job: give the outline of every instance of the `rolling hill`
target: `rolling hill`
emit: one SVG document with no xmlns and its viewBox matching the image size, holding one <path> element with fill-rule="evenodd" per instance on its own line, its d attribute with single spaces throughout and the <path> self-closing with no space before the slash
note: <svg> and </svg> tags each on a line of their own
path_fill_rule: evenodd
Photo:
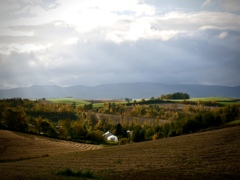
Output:
<svg viewBox="0 0 240 180">
<path fill-rule="evenodd" d="M 98 149 L 102 147 L 94 145 L 93 145 L 61 140 L 39 136 L 21 133 L 8 131 L 9 130 L 0 130 L 0 162 L 12 162 L 21 160 L 41 158 L 42 157 L 46 157 L 54 155 L 63 154 L 73 152 L 78 152 L 82 151 Z"/>
<path fill-rule="evenodd" d="M 214 179 L 240 179 L 240 126 L 186 135 L 145 142 L 101 148 L 97 146 L 86 145 L 89 149 L 83 147 L 83 144 L 73 144 L 69 142 L 40 137 L 31 135 L 0 130 L 0 159 L 11 159 L 14 154 L 17 161 L 0 161 L 0 179 L 64 179 L 64 177 L 55 175 L 57 171 L 69 168 L 74 171 L 81 170 L 88 170 L 99 177 L 104 177 L 111 180 L 126 179 Z M 33 152 L 38 156 L 34 159 Z M 49 156 L 43 156 L 46 152 Z M 2 144 L 7 145 L 4 149 Z"/>
<path fill-rule="evenodd" d="M 11 89 L 4 89 L 0 90 L 0 98 L 12 98 L 16 97 L 27 98 L 51 98 L 70 97 L 84 99 L 107 99 L 132 98 L 137 98 L 135 99 L 143 98 L 158 97 L 163 94 L 167 94 L 177 92 L 181 92 L 188 93 L 192 97 L 219 97 L 240 98 L 240 86 L 233 87 L 223 86 L 197 85 L 171 85 L 155 83 L 122 83 L 118 84 L 109 84 L 94 86 L 84 86 L 80 85 L 76 86 L 64 87 L 53 85 L 40 86 L 36 85 L 28 87 L 15 88 Z"/>
</svg>

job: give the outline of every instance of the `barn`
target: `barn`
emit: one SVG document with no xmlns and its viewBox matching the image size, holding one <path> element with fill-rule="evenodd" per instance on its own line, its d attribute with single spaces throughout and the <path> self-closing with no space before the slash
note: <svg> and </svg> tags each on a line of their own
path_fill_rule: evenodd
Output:
<svg viewBox="0 0 240 180">
<path fill-rule="evenodd" d="M 102 135 L 108 140 L 106 141 L 113 142 L 117 143 L 118 141 L 118 140 L 117 136 L 113 135 L 111 132 L 108 131 Z"/>
</svg>

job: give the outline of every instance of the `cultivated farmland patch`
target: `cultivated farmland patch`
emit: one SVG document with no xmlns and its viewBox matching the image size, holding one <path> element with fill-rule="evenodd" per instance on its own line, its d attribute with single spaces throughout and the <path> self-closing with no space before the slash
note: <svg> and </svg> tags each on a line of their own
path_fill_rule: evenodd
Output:
<svg viewBox="0 0 240 180">
<path fill-rule="evenodd" d="M 16 161 L 46 157 L 51 156 L 73 152 L 85 151 L 89 150 L 100 149 L 101 147 L 96 145 L 86 144 L 68 141 L 60 140 L 33 135 L 15 132 L 4 130 L 0 130 L 0 162 Z"/>
<path fill-rule="evenodd" d="M 0 179 L 34 179 L 38 178 L 51 179 L 61 179 L 62 177 L 57 176 L 55 172 L 63 171 L 70 168 L 73 172 L 90 170 L 89 171 L 98 177 L 105 177 L 105 179 L 171 179 L 240 179 L 240 126 L 227 128 L 217 130 L 179 136 L 171 138 L 166 138 L 158 140 L 110 147 L 101 148 L 97 146 L 86 145 L 87 147 L 82 147 L 82 152 L 80 147 L 70 146 L 68 142 L 58 141 L 48 142 L 48 146 L 42 144 L 45 148 L 40 149 L 44 154 L 49 153 L 49 157 L 12 162 L 0 163 Z M 25 147 L 25 149 L 32 147 L 31 141 L 26 140 L 30 137 L 7 131 L 1 131 L 0 136 L 3 140 L 2 135 L 7 135 L 5 140 L 17 139 L 26 144 L 19 143 L 15 147 L 15 153 L 22 153 L 20 148 Z M 13 149 L 6 148 L 3 153 L 10 153 Z M 88 147 L 96 150 L 85 151 Z M 31 136 L 32 140 L 39 137 Z M 67 151 L 66 147 L 70 148 Z"/>
</svg>

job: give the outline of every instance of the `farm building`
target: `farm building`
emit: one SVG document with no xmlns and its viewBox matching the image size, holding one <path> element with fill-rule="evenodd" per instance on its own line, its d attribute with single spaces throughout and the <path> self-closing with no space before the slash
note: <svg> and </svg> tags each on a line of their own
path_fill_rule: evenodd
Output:
<svg viewBox="0 0 240 180">
<path fill-rule="evenodd" d="M 114 135 L 108 131 L 102 135 L 108 140 L 106 141 L 113 142 L 117 143 L 118 141 L 118 140 L 117 136 Z"/>
</svg>

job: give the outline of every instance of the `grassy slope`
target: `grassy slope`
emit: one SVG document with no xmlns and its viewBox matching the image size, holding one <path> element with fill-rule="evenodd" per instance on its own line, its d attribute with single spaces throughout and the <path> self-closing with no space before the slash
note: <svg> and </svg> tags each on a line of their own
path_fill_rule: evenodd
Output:
<svg viewBox="0 0 240 180">
<path fill-rule="evenodd" d="M 54 98 L 50 99 L 47 99 L 47 101 L 50 101 L 52 103 L 58 103 L 71 104 L 75 102 L 77 106 L 78 105 L 82 105 L 89 104 L 92 102 L 91 100 L 85 100 L 70 98 Z M 104 105 L 104 103 L 112 102 L 124 104 L 126 103 L 125 101 L 115 100 L 93 100 L 93 105 L 95 107 L 100 107 Z"/>
<path fill-rule="evenodd" d="M 80 105 L 89 104 L 89 102 L 83 100 L 71 98 L 55 98 L 51 99 L 46 99 L 49 101 L 53 103 L 59 103 L 72 104 L 74 102 L 77 104 L 75 105 Z"/>
<path fill-rule="evenodd" d="M 89 151 L 81 151 L 76 150 L 70 153 L 61 153 L 61 149 L 55 150 L 57 154 L 49 154 L 49 157 L 19 161 L 15 162 L 0 163 L 0 179 L 15 179 L 35 178 L 39 177 L 56 179 L 61 177 L 55 175 L 53 172 L 70 168 L 75 171 L 79 169 L 82 170 L 89 170 L 95 174 L 104 176 L 108 179 L 121 179 L 125 178 L 130 179 L 199 179 L 207 178 L 216 179 L 240 179 L 240 126 L 205 132 L 158 140 L 112 147 Z M 44 148 L 51 149 L 51 144 Z M 18 153 L 16 143 L 15 153 Z M 65 149 L 73 147 L 66 145 Z M 22 148 L 19 143 L 19 152 Z M 6 150 L 11 151 L 11 148 Z M 36 142 L 36 149 L 38 145 Z"/>
<path fill-rule="evenodd" d="M 208 102 L 211 101 L 209 102 L 216 101 L 218 103 L 225 105 L 231 105 L 240 104 L 239 100 L 231 98 L 219 97 L 203 97 L 201 98 L 192 98 L 185 100 L 187 101 L 191 101 L 196 102 L 200 101 L 204 102 Z M 184 100 L 172 100 L 170 101 L 177 102 L 181 102 Z"/>
<path fill-rule="evenodd" d="M 187 101 L 192 101 L 196 102 L 201 101 L 215 101 L 217 102 L 225 105 L 229 104 L 239 104 L 240 102 L 235 99 L 230 98 L 218 97 L 205 97 L 201 98 L 193 98 L 185 100 Z M 47 101 L 49 101 L 53 103 L 60 103 L 71 104 L 74 102 L 78 105 L 90 104 L 91 102 L 91 100 L 85 100 L 70 98 L 55 98 L 51 99 L 47 99 Z M 94 100 L 94 107 L 100 107 L 104 105 L 102 104 L 109 102 L 113 102 L 117 103 L 126 104 L 126 101 L 112 100 Z M 172 100 L 170 101 L 176 102 L 180 101 L 180 102 L 184 100 Z M 143 101 L 140 99 L 136 101 Z"/>
<path fill-rule="evenodd" d="M 201 98 L 192 98 L 188 100 L 193 101 L 200 101 L 198 100 L 203 101 L 214 101 L 212 100 L 219 101 L 230 101 L 234 99 L 231 98 L 217 97 L 205 97 Z"/>
</svg>

